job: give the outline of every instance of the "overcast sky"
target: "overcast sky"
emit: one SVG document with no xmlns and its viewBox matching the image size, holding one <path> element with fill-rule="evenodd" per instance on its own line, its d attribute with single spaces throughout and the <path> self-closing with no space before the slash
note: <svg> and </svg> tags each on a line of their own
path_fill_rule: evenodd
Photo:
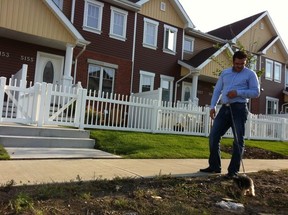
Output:
<svg viewBox="0 0 288 215">
<path fill-rule="evenodd" d="M 216 0 L 179 0 L 187 14 L 188 14 L 191 20 L 198 30 L 205 32 L 209 31 L 233 22 L 241 20 L 248 17 L 259 13 L 267 10 L 275 27 L 283 41 L 288 50 L 288 11 L 285 5 L 285 1 L 281 0 L 242 0 L 238 1 L 224 0 Z"/>
</svg>

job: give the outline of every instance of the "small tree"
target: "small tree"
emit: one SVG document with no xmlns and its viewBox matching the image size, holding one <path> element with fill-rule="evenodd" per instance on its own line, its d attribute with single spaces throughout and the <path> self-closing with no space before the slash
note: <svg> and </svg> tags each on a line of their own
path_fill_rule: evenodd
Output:
<svg viewBox="0 0 288 215">
<path fill-rule="evenodd" d="M 239 51 L 244 51 L 247 55 L 247 60 L 246 67 L 253 69 L 253 64 L 254 66 L 257 61 L 257 59 L 255 56 L 252 52 L 246 50 L 244 46 L 238 41 L 237 41 L 235 46 L 234 44 L 234 49 L 241 50 Z M 221 74 L 222 70 L 230 66 L 232 66 L 232 62 L 233 56 L 229 51 L 230 50 L 226 49 L 226 54 L 231 63 L 230 65 L 227 65 L 227 63 L 222 61 L 220 61 L 213 57 L 211 57 L 212 60 L 218 64 L 221 68 L 222 69 L 217 68 L 215 72 L 213 72 L 214 75 L 218 75 L 219 76 Z M 259 70 L 254 70 L 259 78 L 260 77 L 261 77 L 265 70 L 263 68 Z M 219 49 L 223 46 L 219 44 L 214 45 L 214 47 Z"/>
</svg>

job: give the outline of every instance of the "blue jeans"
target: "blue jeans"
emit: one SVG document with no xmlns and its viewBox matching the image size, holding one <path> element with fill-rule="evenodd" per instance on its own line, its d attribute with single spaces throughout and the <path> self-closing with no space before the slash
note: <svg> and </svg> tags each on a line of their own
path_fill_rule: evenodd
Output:
<svg viewBox="0 0 288 215">
<path fill-rule="evenodd" d="M 220 141 L 222 137 L 227 131 L 231 127 L 233 132 L 234 137 L 233 146 L 233 150 L 231 159 L 230 163 L 228 167 L 228 174 L 235 175 L 239 172 L 242 155 L 244 151 L 244 145 L 245 125 L 247 118 L 248 114 L 248 110 L 246 104 L 247 103 L 233 103 L 228 106 L 222 105 L 219 111 L 214 120 L 213 126 L 210 133 L 209 138 L 210 155 L 209 158 L 209 167 L 214 170 L 221 170 L 221 160 Z M 231 109 L 232 110 L 233 118 L 232 120 Z"/>
</svg>

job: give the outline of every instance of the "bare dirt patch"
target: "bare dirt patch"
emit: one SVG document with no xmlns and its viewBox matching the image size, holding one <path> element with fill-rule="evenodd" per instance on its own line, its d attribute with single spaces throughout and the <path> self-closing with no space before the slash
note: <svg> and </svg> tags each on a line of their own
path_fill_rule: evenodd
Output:
<svg viewBox="0 0 288 215">
<path fill-rule="evenodd" d="M 232 181 L 226 180 L 221 175 L 214 175 L 203 177 L 175 178 L 168 176 L 161 176 L 154 178 L 143 178 L 139 179 L 129 178 L 116 178 L 110 181 L 99 179 L 93 181 L 85 182 L 78 178 L 72 183 L 58 184 L 49 184 L 33 186 L 13 186 L 13 182 L 8 182 L 0 187 L 0 214 L 7 215 L 17 214 L 70 215 L 74 214 L 95 215 L 169 215 L 212 214 L 219 214 L 223 215 L 230 214 L 287 214 L 288 208 L 287 204 L 288 194 L 288 169 L 276 172 L 268 171 L 263 171 L 246 174 L 254 180 L 256 193 L 256 197 L 242 196 L 239 190 L 233 185 Z M 245 158 L 276 159 L 284 159 L 279 155 L 255 148 L 250 148 L 245 153 Z M 232 202 L 243 204 L 243 212 L 239 209 L 231 211 L 222 208 L 216 204 L 222 201 L 227 201 L 228 198 Z"/>
</svg>

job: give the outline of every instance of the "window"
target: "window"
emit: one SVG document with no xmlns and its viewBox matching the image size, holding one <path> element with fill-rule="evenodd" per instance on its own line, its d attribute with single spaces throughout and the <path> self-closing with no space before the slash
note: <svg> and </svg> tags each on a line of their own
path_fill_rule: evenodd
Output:
<svg viewBox="0 0 288 215">
<path fill-rule="evenodd" d="M 286 72 L 285 79 L 285 88 L 287 89 L 288 85 L 288 69 L 286 67 L 286 70 L 285 74 Z M 288 90 L 287 90 L 287 91 L 288 91 Z"/>
<path fill-rule="evenodd" d="M 266 59 L 265 70 L 265 78 L 269 80 L 272 80 L 273 76 L 273 61 Z"/>
<path fill-rule="evenodd" d="M 194 40 L 195 40 L 194 38 L 185 36 L 184 41 L 184 51 L 186 52 L 190 52 L 191 54 L 194 50 Z"/>
<path fill-rule="evenodd" d="M 174 54 L 176 53 L 177 34 L 178 29 L 172 27 L 167 25 L 164 25 L 164 52 Z"/>
<path fill-rule="evenodd" d="M 173 90 L 173 84 L 174 78 L 169 76 L 161 75 L 160 74 L 161 81 L 160 86 L 162 89 L 162 101 L 172 102 Z"/>
<path fill-rule="evenodd" d="M 141 92 L 152 91 L 154 88 L 154 82 L 155 74 L 150 72 L 140 71 L 140 79 L 139 92 Z"/>
<path fill-rule="evenodd" d="M 266 97 L 266 114 L 277 114 L 278 112 L 278 106 L 279 100 L 275 98 L 270 97 Z"/>
<path fill-rule="evenodd" d="M 124 40 L 122 41 L 126 40 L 126 36 L 127 20 L 128 12 L 126 11 L 121 10 L 114 7 L 111 7 L 111 12 L 110 31 L 110 37 L 117 39 Z"/>
<path fill-rule="evenodd" d="M 102 23 L 102 18 L 103 8 L 104 4 L 103 3 L 92 0 L 86 0 L 85 3 L 84 19 L 83 28 L 84 30 L 94 32 L 99 34 L 101 33 Z"/>
<path fill-rule="evenodd" d="M 88 71 L 89 76 L 88 85 L 88 90 L 92 90 L 92 91 L 96 90 L 96 92 L 100 91 L 101 92 L 109 93 L 113 93 L 114 89 L 115 69 L 101 66 L 97 65 L 89 64 Z"/>
<path fill-rule="evenodd" d="M 53 2 L 57 5 L 59 9 L 63 10 L 63 0 L 53 0 Z"/>
<path fill-rule="evenodd" d="M 160 5 L 160 10 L 162 11 L 166 11 L 166 3 L 165 2 L 161 2 Z"/>
<path fill-rule="evenodd" d="M 279 82 L 281 82 L 281 77 L 282 65 L 279 63 L 275 62 L 274 67 L 274 81 Z"/>
<path fill-rule="evenodd" d="M 158 29 L 159 23 L 149 19 L 145 18 L 144 19 L 144 29 L 143 42 L 143 46 L 149 48 L 156 49 L 157 47 L 157 41 Z"/>
</svg>

